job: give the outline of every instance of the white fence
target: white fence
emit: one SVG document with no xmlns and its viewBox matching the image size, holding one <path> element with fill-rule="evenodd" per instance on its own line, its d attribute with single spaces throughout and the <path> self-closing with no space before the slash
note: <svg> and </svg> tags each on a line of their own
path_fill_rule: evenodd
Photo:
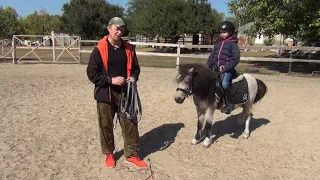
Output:
<svg viewBox="0 0 320 180">
<path fill-rule="evenodd" d="M 71 63 L 77 63 L 81 64 L 82 56 L 83 53 L 91 53 L 93 50 L 83 50 L 81 44 L 86 43 L 93 43 L 97 44 L 98 40 L 81 40 L 81 37 L 77 36 L 55 36 L 53 32 L 50 37 L 46 35 L 47 39 L 41 43 L 33 47 L 29 46 L 16 46 L 16 42 L 22 42 L 21 37 L 42 37 L 44 36 L 32 35 L 14 35 L 12 39 L 12 46 L 9 52 L 5 54 L 2 53 L 2 58 L 8 58 L 12 51 L 12 62 L 15 64 L 21 61 L 26 55 L 33 53 L 37 58 L 39 62 L 49 62 L 47 61 L 43 61 L 34 51 L 37 49 L 52 49 L 52 59 L 51 63 L 67 63 L 62 61 L 57 62 L 61 58 L 61 54 L 65 51 L 68 52 L 74 61 Z M 239 59 L 243 62 L 284 62 L 289 63 L 289 68 L 288 72 L 291 73 L 291 67 L 292 63 L 298 62 L 313 63 L 320 63 L 320 60 L 312 59 L 297 59 L 293 58 L 293 51 L 301 50 L 304 51 L 320 51 L 320 47 L 306 47 L 294 46 L 290 47 L 286 46 L 240 46 L 240 49 L 261 50 L 288 50 L 290 54 L 288 58 L 257 57 L 242 57 Z M 187 45 L 177 44 L 159 43 L 137 42 L 131 42 L 129 43 L 138 46 L 165 47 L 172 47 L 177 49 L 176 53 L 166 53 L 144 52 L 136 51 L 137 55 L 148 56 L 153 56 L 176 57 L 176 65 L 180 65 L 180 58 L 186 57 L 191 58 L 208 58 L 208 55 L 200 54 L 182 54 L 181 51 L 182 48 L 195 48 L 202 49 L 200 48 L 212 49 L 214 45 Z M 28 49 L 29 51 L 23 56 L 17 59 L 16 53 L 17 49 Z M 72 42 L 70 39 L 70 45 L 66 46 L 63 42 L 62 44 L 60 38 L 72 38 Z M 48 46 L 43 46 L 45 42 L 51 40 L 52 45 Z M 56 50 L 62 50 L 62 52 L 56 58 Z M 78 52 L 77 55 L 72 54 L 69 50 L 74 50 Z M 9 45 L 3 42 L 2 43 L 2 50 L 4 45 Z"/>
<path fill-rule="evenodd" d="M 81 40 L 81 36 L 55 35 L 53 31 L 50 36 L 44 35 L 13 35 L 11 42 L 8 45 L 7 41 L 1 41 L 1 48 L 2 52 L 0 58 L 5 59 L 11 58 L 14 65 L 20 62 L 37 63 L 80 63 Z M 40 55 L 35 50 L 48 50 L 52 60 L 43 60 Z M 72 61 L 67 62 L 61 59 L 63 52 L 67 52 L 68 57 L 71 57 Z M 29 60 L 25 61 L 26 57 L 31 54 L 32 54 L 36 57 L 37 61 Z M 34 39 L 34 41 L 26 40 L 24 39 Z M 4 53 L 5 48 L 8 52 Z M 77 53 L 72 53 L 71 50 L 72 50 Z M 19 57 L 17 56 L 17 52 L 19 52 Z M 47 55 L 49 53 L 44 53 Z M 59 54 L 56 56 L 57 52 Z"/>
<path fill-rule="evenodd" d="M 11 55 L 12 50 L 11 45 L 11 41 L 13 40 L 7 39 L 2 39 L 4 40 L 0 40 L 1 51 L 0 58 L 12 58 Z"/>
<path fill-rule="evenodd" d="M 284 46 L 240 46 L 239 48 L 242 50 L 249 50 L 247 49 L 254 50 L 290 50 L 290 58 L 286 58 L 252 57 L 242 57 L 239 59 L 243 62 L 262 62 L 260 61 L 269 62 L 285 62 L 289 63 L 289 68 L 288 72 L 291 72 L 292 63 L 298 62 L 313 63 L 320 63 L 320 60 L 312 59 L 293 59 L 293 51 L 301 50 L 308 51 L 320 51 L 320 47 L 312 47 L 290 46 L 292 47 Z M 168 47 L 172 47 L 177 48 L 177 53 L 163 53 L 145 52 L 141 52 L 137 51 L 136 53 L 137 55 L 152 56 L 177 57 L 176 65 L 180 65 L 180 57 L 197 58 L 208 58 L 208 55 L 198 54 L 181 54 L 181 48 L 200 48 L 212 49 L 214 45 L 185 45 L 177 44 L 159 43 L 137 42 L 131 42 L 129 43 L 137 46 Z M 83 40 L 80 42 L 87 43 L 97 43 L 97 40 Z M 91 50 L 80 50 L 80 53 L 91 53 Z"/>
</svg>

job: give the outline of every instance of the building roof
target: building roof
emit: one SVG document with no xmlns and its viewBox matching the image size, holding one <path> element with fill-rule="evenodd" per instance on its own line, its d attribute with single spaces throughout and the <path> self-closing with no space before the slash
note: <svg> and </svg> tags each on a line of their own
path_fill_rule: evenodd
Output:
<svg viewBox="0 0 320 180">
<path fill-rule="evenodd" d="M 251 22 L 249 23 L 248 23 L 244 25 L 239 27 L 238 29 L 238 33 L 241 34 L 245 34 L 245 33 L 254 23 L 255 22 Z"/>
</svg>

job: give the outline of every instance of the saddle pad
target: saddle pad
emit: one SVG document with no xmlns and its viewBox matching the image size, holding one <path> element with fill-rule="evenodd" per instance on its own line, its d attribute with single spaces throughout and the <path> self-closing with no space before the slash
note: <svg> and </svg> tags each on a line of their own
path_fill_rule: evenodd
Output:
<svg viewBox="0 0 320 180">
<path fill-rule="evenodd" d="M 232 83 L 230 90 L 231 91 L 226 91 L 226 97 L 230 103 L 235 104 L 242 104 L 247 102 L 249 97 L 248 88 L 248 84 L 246 79 L 244 77 L 241 81 L 234 83 Z"/>
</svg>

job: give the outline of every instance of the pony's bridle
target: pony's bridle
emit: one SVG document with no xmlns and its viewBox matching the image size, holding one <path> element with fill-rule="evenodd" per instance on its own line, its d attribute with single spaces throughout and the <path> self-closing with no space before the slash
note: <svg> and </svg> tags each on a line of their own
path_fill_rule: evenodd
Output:
<svg viewBox="0 0 320 180">
<path fill-rule="evenodd" d="M 189 90 L 188 88 L 188 90 L 180 88 L 177 88 L 176 91 L 180 91 L 184 93 L 187 97 L 191 95 L 192 94 L 192 90 Z"/>
<path fill-rule="evenodd" d="M 189 87 L 191 88 L 187 89 L 177 88 L 176 91 L 180 91 L 186 95 L 186 97 L 187 97 L 193 94 L 192 87 L 193 89 L 193 73 L 187 73 L 191 76 L 190 85 Z"/>
</svg>

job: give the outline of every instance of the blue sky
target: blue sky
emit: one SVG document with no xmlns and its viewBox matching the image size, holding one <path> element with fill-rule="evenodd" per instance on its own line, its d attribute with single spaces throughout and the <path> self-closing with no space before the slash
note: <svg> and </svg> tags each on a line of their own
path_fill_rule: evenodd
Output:
<svg viewBox="0 0 320 180">
<path fill-rule="evenodd" d="M 35 11 L 39 11 L 41 7 L 42 8 L 46 9 L 49 14 L 60 14 L 62 13 L 61 8 L 64 3 L 69 2 L 69 0 L 0 0 L 0 6 L 4 6 L 2 7 L 9 6 L 15 8 L 15 9 L 19 15 L 24 16 L 32 13 Z M 209 0 L 213 7 L 219 11 L 220 12 L 224 12 L 228 15 L 228 10 L 227 3 L 231 0 Z M 125 7 L 127 0 L 108 0 L 109 3 L 114 4 L 118 4 Z"/>
</svg>

